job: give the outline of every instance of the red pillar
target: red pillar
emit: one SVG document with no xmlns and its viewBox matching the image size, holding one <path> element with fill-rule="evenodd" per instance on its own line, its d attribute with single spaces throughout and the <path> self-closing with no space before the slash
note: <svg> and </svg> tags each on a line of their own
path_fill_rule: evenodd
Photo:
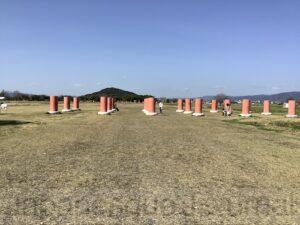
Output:
<svg viewBox="0 0 300 225">
<path fill-rule="evenodd" d="M 243 99 L 242 104 L 242 114 L 241 112 L 240 116 L 245 117 L 249 117 L 251 116 L 250 111 L 250 107 L 251 103 L 249 99 Z"/>
<path fill-rule="evenodd" d="M 52 114 L 58 113 L 58 97 L 56 96 L 50 96 L 50 100 L 49 105 L 50 106 L 49 111 L 49 112 L 47 113 Z"/>
<path fill-rule="evenodd" d="M 145 114 L 148 110 L 148 104 L 147 106 L 148 102 L 148 98 L 145 98 L 144 101 L 144 107 L 143 111 Z"/>
<path fill-rule="evenodd" d="M 218 112 L 217 107 L 217 100 L 212 100 L 211 104 L 211 108 L 210 112 L 213 113 L 214 113 Z"/>
<path fill-rule="evenodd" d="M 185 100 L 185 109 L 184 114 L 190 114 L 194 112 L 192 112 L 191 103 L 191 99 L 187 98 Z"/>
<path fill-rule="evenodd" d="M 63 112 L 70 112 L 71 111 L 70 106 L 70 97 L 69 96 L 65 96 L 64 99 L 64 105 L 62 111 Z"/>
<path fill-rule="evenodd" d="M 184 112 L 183 107 L 183 100 L 182 99 L 178 99 L 178 107 L 176 111 L 177 112 Z"/>
<path fill-rule="evenodd" d="M 144 99 L 144 110 L 143 110 L 146 115 L 148 115 L 152 116 L 157 114 L 156 111 L 155 103 L 155 99 L 152 97 Z"/>
<path fill-rule="evenodd" d="M 270 111 L 270 101 L 268 100 L 264 100 L 263 105 L 263 110 L 262 115 L 271 115 L 272 113 Z"/>
<path fill-rule="evenodd" d="M 194 111 L 193 116 L 202 116 L 204 115 L 202 111 L 203 105 L 203 100 L 199 98 L 198 97 L 195 101 L 195 113 Z"/>
<path fill-rule="evenodd" d="M 149 112 L 154 113 L 155 113 L 155 99 L 153 98 L 149 98 Z"/>
<path fill-rule="evenodd" d="M 73 110 L 79 110 L 79 98 L 78 97 L 74 97 L 73 100 Z"/>
<path fill-rule="evenodd" d="M 100 109 L 98 113 L 100 115 L 106 115 L 110 113 L 107 111 L 107 97 L 105 96 L 101 96 L 100 99 Z"/>
<path fill-rule="evenodd" d="M 294 100 L 289 100 L 288 103 L 288 114 L 285 116 L 289 118 L 294 118 L 298 117 L 296 113 L 296 101 Z"/>
</svg>

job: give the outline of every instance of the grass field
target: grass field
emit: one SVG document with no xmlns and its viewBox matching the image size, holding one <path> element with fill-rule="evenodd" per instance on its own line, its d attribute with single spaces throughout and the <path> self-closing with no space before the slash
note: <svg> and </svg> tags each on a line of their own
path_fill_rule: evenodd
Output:
<svg viewBox="0 0 300 225">
<path fill-rule="evenodd" d="M 197 118 L 175 113 L 175 106 L 167 105 L 164 114 L 153 117 L 147 117 L 141 112 L 142 104 L 118 104 L 121 111 L 110 116 L 97 116 L 98 103 L 81 103 L 82 111 L 56 115 L 44 114 L 48 109 L 48 103 L 23 102 L 11 104 L 7 113 L 0 115 L 0 224 L 106 224 L 144 224 L 149 225 L 204 224 L 237 224 L 241 225 L 254 224 L 300 224 L 300 119 L 289 119 L 283 118 L 287 111 L 278 106 L 271 107 L 275 114 L 270 117 L 264 117 L 259 114 L 261 107 L 253 106 L 254 118 L 242 119 L 237 116 L 239 106 L 235 106 L 235 115 L 227 119 L 218 114 L 212 114 L 205 107 L 205 117 Z"/>
</svg>

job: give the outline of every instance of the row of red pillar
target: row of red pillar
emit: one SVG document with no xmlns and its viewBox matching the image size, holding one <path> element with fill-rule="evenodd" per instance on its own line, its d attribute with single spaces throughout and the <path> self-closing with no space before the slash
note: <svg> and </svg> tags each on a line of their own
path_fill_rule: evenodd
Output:
<svg viewBox="0 0 300 225">
<path fill-rule="evenodd" d="M 195 99 L 195 109 L 193 113 L 192 108 L 192 103 L 190 98 L 186 98 L 185 101 L 185 109 L 183 106 L 183 101 L 182 99 L 178 99 L 178 107 L 176 111 L 177 112 L 182 112 L 186 114 L 193 114 L 195 116 L 202 116 L 204 115 L 202 110 L 203 108 L 203 99 L 199 98 Z"/>
<path fill-rule="evenodd" d="M 196 116 L 203 116 L 202 108 L 203 110 L 203 99 L 199 98 L 195 99 L 195 110 L 194 114 L 192 110 L 191 103 L 191 99 L 187 98 L 185 101 L 185 108 L 183 111 L 183 100 L 178 98 L 178 107 L 177 112 L 183 112 L 187 114 L 192 114 Z M 102 96 L 100 99 L 100 110 L 98 114 L 108 114 L 115 111 L 114 107 L 115 101 L 113 97 Z M 155 98 L 151 97 L 144 99 L 144 110 L 143 110 L 146 115 L 156 115 L 155 108 Z M 64 100 L 64 104 L 62 112 L 68 112 L 74 110 L 79 110 L 79 97 L 73 97 L 73 107 L 71 110 L 70 103 L 70 97 L 65 95 Z M 248 99 L 244 99 L 242 102 L 242 113 L 239 115 L 246 117 L 251 116 L 250 111 L 251 105 L 251 101 Z M 58 96 L 50 96 L 50 107 L 49 114 L 58 113 Z M 296 100 L 289 100 L 288 105 L 288 112 L 287 117 L 297 117 L 296 112 Z M 270 100 L 265 100 L 263 104 L 263 115 L 271 115 L 270 108 Z M 215 113 L 213 112 L 218 112 L 217 105 L 217 100 L 212 100 L 211 104 L 211 108 L 210 112 Z M 230 99 L 225 99 L 223 103 L 224 106 L 231 103 Z"/>
<path fill-rule="evenodd" d="M 183 112 L 187 114 L 189 113 L 193 113 L 194 116 L 200 116 L 204 115 L 202 111 L 203 104 L 203 100 L 199 98 L 195 100 L 195 112 L 192 112 L 191 105 L 191 99 L 186 99 L 185 102 L 185 110 L 183 110 L 183 101 L 182 99 L 178 99 L 178 108 L 177 112 Z M 143 112 L 147 115 L 156 115 L 155 99 L 152 97 L 144 99 L 144 107 Z"/>
<path fill-rule="evenodd" d="M 185 98 L 185 108 L 183 108 L 183 99 L 178 99 L 178 107 L 176 111 L 179 112 L 183 112 L 187 114 L 190 114 L 194 112 L 192 112 L 191 103 L 191 99 L 187 98 L 186 100 Z M 251 108 L 251 101 L 248 99 L 244 99 L 242 102 L 242 112 L 240 115 L 244 117 L 248 117 L 251 116 L 250 110 Z M 287 117 L 297 117 L 296 112 L 296 101 L 294 100 L 289 100 L 288 103 L 288 112 Z M 196 99 L 195 100 L 195 111 L 193 115 L 203 115 L 202 109 L 203 107 L 203 100 L 199 98 L 198 98 Z M 269 100 L 265 100 L 263 104 L 263 115 L 271 115 L 270 108 L 270 102 Z M 211 104 L 211 108 L 210 112 L 214 113 L 218 112 L 217 102 L 216 100 L 212 100 Z M 230 105 L 231 103 L 230 99 L 226 99 L 223 101 L 224 107 L 228 104 Z"/>
<path fill-rule="evenodd" d="M 78 97 L 74 97 L 73 100 L 73 107 L 71 110 L 70 102 L 70 98 L 69 96 L 65 96 L 64 98 L 64 102 L 62 112 L 67 112 L 79 110 L 79 99 Z M 53 114 L 58 113 L 58 97 L 56 96 L 50 96 L 50 102 L 49 104 L 50 108 L 48 113 Z"/>
<path fill-rule="evenodd" d="M 100 110 L 98 114 L 110 114 L 110 113 L 115 111 L 114 107 L 115 103 L 115 99 L 113 97 L 109 97 L 103 96 L 100 99 Z M 64 102 L 62 112 L 67 112 L 79 110 L 79 99 L 78 97 L 74 97 L 73 100 L 73 107 L 71 110 L 70 103 L 70 97 L 66 96 L 64 98 Z M 49 114 L 53 114 L 58 113 L 58 97 L 56 96 L 50 96 L 50 104 L 49 102 L 50 107 Z"/>
<path fill-rule="evenodd" d="M 115 111 L 115 107 L 114 109 L 115 103 L 115 99 L 113 97 L 101 96 L 100 99 L 100 108 L 98 114 L 101 115 L 106 115 L 111 113 Z"/>
<path fill-rule="evenodd" d="M 246 116 L 244 117 L 251 116 L 250 111 L 251 105 L 251 101 L 248 99 L 244 99 L 242 102 L 242 112 L 241 116 Z M 289 100 L 288 103 L 288 114 L 285 116 L 291 118 L 297 117 L 296 110 L 296 101 L 294 100 Z M 272 114 L 270 110 L 270 101 L 268 100 L 264 100 L 263 105 L 263 110 L 262 115 L 270 115 Z"/>
</svg>

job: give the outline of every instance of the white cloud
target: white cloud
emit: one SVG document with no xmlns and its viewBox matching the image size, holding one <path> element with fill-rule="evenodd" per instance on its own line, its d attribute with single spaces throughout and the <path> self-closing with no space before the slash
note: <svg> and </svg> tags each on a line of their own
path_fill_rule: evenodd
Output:
<svg viewBox="0 0 300 225">
<path fill-rule="evenodd" d="M 32 82 L 27 85 L 30 87 L 36 87 L 40 86 L 40 83 L 36 82 Z"/>
<path fill-rule="evenodd" d="M 274 86 L 270 88 L 273 90 L 277 90 L 281 89 L 281 88 L 277 86 Z"/>
<path fill-rule="evenodd" d="M 78 83 L 76 83 L 72 86 L 77 87 L 83 87 L 85 85 Z"/>
<path fill-rule="evenodd" d="M 190 92 L 191 90 L 191 89 L 187 87 L 185 88 L 184 89 L 185 92 Z"/>
</svg>

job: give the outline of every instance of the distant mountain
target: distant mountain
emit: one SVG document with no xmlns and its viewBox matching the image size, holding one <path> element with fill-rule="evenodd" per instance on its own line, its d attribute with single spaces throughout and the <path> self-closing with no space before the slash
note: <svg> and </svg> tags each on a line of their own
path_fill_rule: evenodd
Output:
<svg viewBox="0 0 300 225">
<path fill-rule="evenodd" d="M 81 100 L 90 100 L 99 101 L 100 96 L 108 96 L 113 97 L 117 100 L 126 101 L 141 101 L 145 98 L 151 96 L 149 95 L 139 95 L 135 93 L 112 87 L 110 88 L 106 88 L 97 92 L 92 93 L 81 96 L 80 97 Z"/>
<path fill-rule="evenodd" d="M 300 91 L 298 92 L 287 92 L 269 95 L 265 95 L 263 94 L 259 95 L 255 95 L 237 96 L 228 96 L 231 100 L 236 101 L 244 99 L 249 99 L 252 101 L 262 101 L 267 99 L 272 101 L 281 103 L 285 102 L 289 99 L 291 99 L 300 100 Z M 203 98 L 208 101 L 216 97 L 214 96 L 204 96 Z"/>
</svg>

